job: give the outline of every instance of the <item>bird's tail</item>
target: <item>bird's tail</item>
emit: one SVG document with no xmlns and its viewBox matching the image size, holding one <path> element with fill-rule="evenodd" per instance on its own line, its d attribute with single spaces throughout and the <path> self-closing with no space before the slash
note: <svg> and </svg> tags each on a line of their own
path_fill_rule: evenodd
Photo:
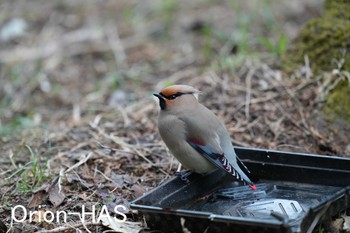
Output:
<svg viewBox="0 0 350 233">
<path fill-rule="evenodd" d="M 225 156 L 224 155 L 221 159 L 221 162 L 223 166 L 226 170 L 229 173 L 237 179 L 242 181 L 247 185 L 253 190 L 256 190 L 256 186 L 254 184 L 249 178 L 241 169 L 239 166 L 235 167 L 231 164 Z M 244 165 L 242 161 L 238 159 L 238 156 L 237 159 L 240 163 L 244 167 L 248 174 L 250 172 L 246 166 Z"/>
<path fill-rule="evenodd" d="M 240 159 L 237 155 L 236 157 L 236 159 L 239 163 L 239 165 L 242 169 L 243 167 L 245 171 L 244 172 L 248 173 L 252 173 L 250 171 L 246 166 Z"/>
</svg>

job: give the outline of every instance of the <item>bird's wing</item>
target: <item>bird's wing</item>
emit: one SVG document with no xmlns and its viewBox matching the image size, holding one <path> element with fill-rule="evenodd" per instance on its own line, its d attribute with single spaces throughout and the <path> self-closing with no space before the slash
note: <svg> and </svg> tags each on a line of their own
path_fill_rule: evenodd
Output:
<svg viewBox="0 0 350 233">
<path fill-rule="evenodd" d="M 239 180 L 242 180 L 254 190 L 256 189 L 253 183 L 237 165 L 235 153 L 228 135 L 224 135 L 226 131 L 224 126 L 213 113 L 203 106 L 199 105 L 198 109 L 195 109 L 192 114 L 183 115 L 178 118 L 184 122 L 186 131 L 185 138 L 187 142 L 200 154 L 213 164 L 220 169 L 224 170 Z M 206 122 L 205 126 L 202 122 Z"/>
<path fill-rule="evenodd" d="M 209 145 L 207 145 L 201 140 L 197 138 L 189 136 L 188 138 L 187 136 L 187 141 L 194 149 L 208 160 L 213 164 L 220 169 L 224 170 L 233 176 L 237 179 L 242 181 L 252 188 L 253 190 L 257 190 L 254 184 L 248 179 L 243 179 L 242 175 L 235 169 L 222 152 L 219 152 Z M 243 164 L 240 160 L 239 161 Z"/>
</svg>

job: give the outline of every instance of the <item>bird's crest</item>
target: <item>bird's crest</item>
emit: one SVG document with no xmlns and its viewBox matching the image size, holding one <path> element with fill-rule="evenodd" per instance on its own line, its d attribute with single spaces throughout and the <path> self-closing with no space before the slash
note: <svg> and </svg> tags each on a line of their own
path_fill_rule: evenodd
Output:
<svg viewBox="0 0 350 233">
<path fill-rule="evenodd" d="M 173 85 L 168 87 L 167 87 L 163 89 L 160 93 L 163 97 L 168 98 L 175 95 L 190 94 L 195 94 L 200 92 L 196 89 L 190 86 L 186 85 Z"/>
</svg>

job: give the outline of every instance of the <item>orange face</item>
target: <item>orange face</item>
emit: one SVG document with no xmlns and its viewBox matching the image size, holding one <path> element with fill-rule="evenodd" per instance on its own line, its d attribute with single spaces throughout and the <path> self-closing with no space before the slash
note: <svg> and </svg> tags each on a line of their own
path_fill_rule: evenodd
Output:
<svg viewBox="0 0 350 233">
<path fill-rule="evenodd" d="M 160 93 L 153 94 L 159 98 L 159 103 L 162 110 L 164 110 L 169 106 L 176 104 L 179 101 L 176 101 L 178 96 L 179 97 L 183 95 L 198 93 L 198 90 L 197 90 L 190 86 L 186 85 L 175 85 L 164 88 Z"/>
<path fill-rule="evenodd" d="M 165 88 L 158 94 L 154 94 L 155 96 L 159 98 L 160 104 L 161 109 L 164 110 L 169 106 L 171 106 L 176 98 L 186 93 L 181 92 L 180 88 L 176 86 L 172 86 Z"/>
<path fill-rule="evenodd" d="M 180 92 L 181 93 L 180 87 L 175 86 L 171 86 L 169 87 L 164 88 L 161 92 L 160 92 L 163 96 L 168 97 L 172 95 L 176 95 L 175 94 Z"/>
</svg>

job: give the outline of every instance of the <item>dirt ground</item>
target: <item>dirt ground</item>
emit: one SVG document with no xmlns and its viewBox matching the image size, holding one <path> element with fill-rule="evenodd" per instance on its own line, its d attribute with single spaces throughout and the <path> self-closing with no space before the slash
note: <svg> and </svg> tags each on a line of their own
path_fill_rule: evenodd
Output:
<svg viewBox="0 0 350 233">
<path fill-rule="evenodd" d="M 21 33 L 10 39 L 1 38 L 0 45 L 0 232 L 52 232 L 107 232 L 111 228 L 98 223 L 82 224 L 76 216 L 69 216 L 66 224 L 39 220 L 40 214 L 46 211 L 81 211 L 85 204 L 90 212 L 95 204 L 97 209 L 104 205 L 111 211 L 118 204 L 128 206 L 132 200 L 174 176 L 178 163 L 170 154 L 161 140 L 156 128 L 158 106 L 151 94 L 170 84 L 189 84 L 202 91 L 200 101 L 218 115 L 226 125 L 236 146 L 240 146 L 329 155 L 350 156 L 349 132 L 350 127 L 340 119 L 331 123 L 321 112 L 327 82 L 336 75 L 331 72 L 316 76 L 308 69 L 308 61 L 293 74 L 286 74 L 278 69 L 279 57 L 297 36 L 303 25 L 309 18 L 316 17 L 322 13 L 322 2 L 317 0 L 299 1 L 198 1 L 153 0 L 139 1 L 94 1 L 90 0 L 56 1 L 37 0 L 33 1 L 8 0 L 0 3 L 0 30 L 4 29 L 13 18 L 21 19 L 25 26 Z M 19 204 L 37 213 L 32 214 L 32 221 L 27 220 L 22 223 L 11 222 L 11 208 Z M 130 229 L 148 231 L 142 217 L 127 209 L 123 212 L 127 216 Z"/>
</svg>

